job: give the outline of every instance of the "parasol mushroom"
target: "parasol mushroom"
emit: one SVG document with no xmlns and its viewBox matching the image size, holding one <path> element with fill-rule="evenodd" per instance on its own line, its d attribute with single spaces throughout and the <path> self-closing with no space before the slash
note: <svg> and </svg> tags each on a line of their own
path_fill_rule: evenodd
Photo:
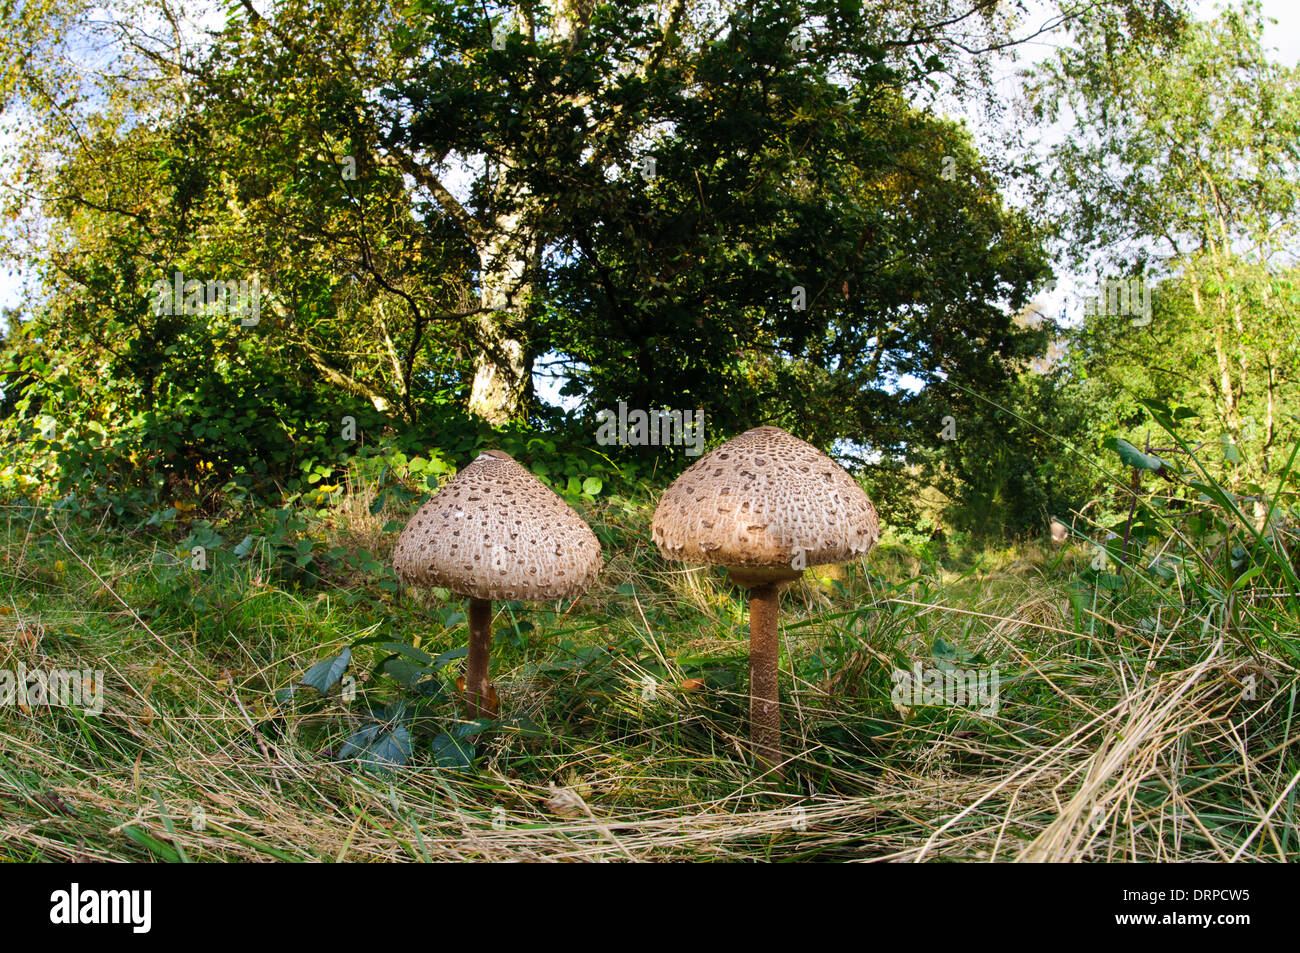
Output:
<svg viewBox="0 0 1300 953">
<path fill-rule="evenodd" d="M 854 479 L 824 453 L 777 427 L 767 426 L 747 431 L 710 452 L 687 469 L 662 495 L 652 521 L 652 538 L 666 558 L 725 567 L 732 581 L 749 590 L 750 646 L 751 741 L 758 761 L 774 766 L 780 759 L 779 666 L 778 610 L 780 589 L 801 575 L 806 566 L 844 562 L 870 551 L 880 536 L 876 508 Z"/>
<path fill-rule="evenodd" d="M 443 587 L 469 600 L 469 646 L 465 675 L 465 694 L 471 718 L 496 715 L 495 692 L 489 681 L 492 600 L 547 601 L 581 595 L 598 575 L 603 561 L 598 540 L 580 516 L 531 473 L 502 451 L 490 450 L 480 454 L 419 509 L 399 536 L 393 555 L 393 565 L 400 578 L 412 585 Z"/>
</svg>

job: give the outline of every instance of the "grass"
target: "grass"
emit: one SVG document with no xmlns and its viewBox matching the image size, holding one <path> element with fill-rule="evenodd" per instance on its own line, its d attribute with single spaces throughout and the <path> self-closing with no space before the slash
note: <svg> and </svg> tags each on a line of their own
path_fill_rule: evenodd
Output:
<svg viewBox="0 0 1300 953">
<path fill-rule="evenodd" d="M 496 604 L 493 673 L 504 717 L 476 736 L 473 768 L 440 767 L 422 735 L 407 766 L 380 773 L 338 756 L 368 709 L 404 696 L 376 667 L 386 655 L 374 642 L 355 646 L 356 699 L 335 693 L 306 705 L 276 697 L 310 666 L 367 637 L 409 642 L 433 656 L 463 646 L 468 636 L 459 604 L 431 592 L 382 590 L 377 574 L 342 564 L 311 585 L 282 576 L 269 550 L 198 571 L 175 565 L 183 524 L 131 535 L 26 505 L 0 509 L 0 670 L 103 669 L 104 713 L 38 706 L 0 708 L 0 858 L 38 861 L 811 860 L 1290 861 L 1300 857 L 1297 817 L 1297 622 L 1292 601 L 1257 588 L 1209 601 L 1189 577 L 1162 586 L 1131 573 L 1118 585 L 1088 568 L 1089 550 L 1027 544 L 955 560 L 885 544 L 860 564 L 812 571 L 782 598 L 784 778 L 755 771 L 747 752 L 747 626 L 743 595 L 718 574 L 662 562 L 648 542 L 649 503 L 612 499 L 583 512 L 606 544 L 607 568 L 591 591 L 569 605 Z M 917 662 L 999 669 L 998 710 L 893 704 L 893 673 Z M 398 513 L 370 514 L 365 488 L 355 488 L 311 518 L 307 533 L 321 545 L 366 550 L 383 563 L 395 536 L 381 527 Z M 464 724 L 450 695 L 428 705 L 429 716 L 446 732 Z"/>
</svg>

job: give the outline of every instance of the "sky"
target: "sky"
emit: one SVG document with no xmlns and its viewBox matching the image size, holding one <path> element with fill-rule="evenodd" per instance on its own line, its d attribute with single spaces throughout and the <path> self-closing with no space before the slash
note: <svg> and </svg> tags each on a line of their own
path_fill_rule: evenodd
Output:
<svg viewBox="0 0 1300 953">
<path fill-rule="evenodd" d="M 1293 0 L 1263 0 L 1261 5 L 1264 16 L 1276 20 L 1275 24 L 1266 24 L 1264 41 L 1276 61 L 1293 66 L 1300 62 L 1300 5 Z M 1020 62 L 1003 71 L 998 82 L 1010 96 L 1015 87 L 1014 70 L 1050 54 L 1058 40 L 1050 35 L 1022 48 Z M 0 308 L 18 306 L 25 296 L 23 275 L 8 271 L 0 264 Z M 560 380 L 540 376 L 535 380 L 539 396 L 547 402 L 572 405 L 570 401 L 562 401 L 559 397 Z M 1050 313 L 1055 313 L 1066 297 L 1078 298 L 1080 288 L 1068 279 L 1061 282 L 1056 294 L 1043 301 Z M 1192 6 L 1200 18 L 1210 19 L 1220 4 L 1202 0 Z M 1032 11 L 1025 23 L 1036 23 Z M 0 151 L 8 144 L 0 135 Z"/>
</svg>

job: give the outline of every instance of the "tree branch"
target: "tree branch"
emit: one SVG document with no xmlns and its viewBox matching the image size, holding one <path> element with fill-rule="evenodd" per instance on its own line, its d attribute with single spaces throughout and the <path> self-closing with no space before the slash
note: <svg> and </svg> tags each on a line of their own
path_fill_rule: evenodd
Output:
<svg viewBox="0 0 1300 953">
<path fill-rule="evenodd" d="M 411 156 L 393 150 L 379 155 L 379 162 L 411 176 L 432 195 L 442 209 L 460 228 L 477 250 L 482 250 L 488 240 L 483 226 L 446 188 L 437 176 L 418 164 Z"/>
</svg>

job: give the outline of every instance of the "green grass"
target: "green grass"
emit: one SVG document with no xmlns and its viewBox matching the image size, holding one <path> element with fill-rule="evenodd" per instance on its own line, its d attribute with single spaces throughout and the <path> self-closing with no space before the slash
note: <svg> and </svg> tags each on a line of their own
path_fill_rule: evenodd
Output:
<svg viewBox="0 0 1300 953">
<path fill-rule="evenodd" d="M 1089 551 L 1080 544 L 1061 554 L 1034 543 L 945 560 L 886 543 L 858 565 L 812 571 L 782 599 L 784 777 L 754 769 L 747 748 L 747 624 L 743 595 L 717 573 L 664 563 L 648 542 L 649 503 L 612 500 L 583 512 L 605 544 L 607 566 L 596 586 L 573 604 L 495 606 L 493 672 L 502 718 L 476 736 L 472 768 L 438 767 L 427 735 L 418 734 L 409 765 L 381 774 L 338 755 L 373 705 L 404 697 L 397 683 L 373 670 L 386 655 L 372 642 L 355 647 L 356 697 L 276 699 L 312 665 L 367 637 L 412 643 L 431 656 L 463 646 L 468 636 L 459 604 L 431 592 L 383 590 L 379 574 L 342 565 L 309 586 L 283 579 L 270 552 L 245 561 L 219 560 L 205 572 L 170 565 L 188 526 L 128 534 L 16 504 L 0 511 L 0 670 L 70 667 L 104 670 L 104 710 L 0 707 L 0 856 L 10 860 L 815 860 L 1296 860 L 1300 855 L 1297 821 L 1297 624 L 1290 601 L 1260 588 L 1208 600 L 1189 578 L 1162 585 L 1128 573 L 1119 586 L 1088 570 Z M 895 707 L 890 698 L 893 670 L 936 660 L 999 667 L 1001 704 L 993 715 L 962 707 Z M 371 516 L 361 491 L 311 517 L 308 533 L 320 543 L 367 550 L 384 562 L 395 536 L 380 529 L 397 512 Z M 426 707 L 435 732 L 465 724 L 451 693 Z"/>
</svg>

